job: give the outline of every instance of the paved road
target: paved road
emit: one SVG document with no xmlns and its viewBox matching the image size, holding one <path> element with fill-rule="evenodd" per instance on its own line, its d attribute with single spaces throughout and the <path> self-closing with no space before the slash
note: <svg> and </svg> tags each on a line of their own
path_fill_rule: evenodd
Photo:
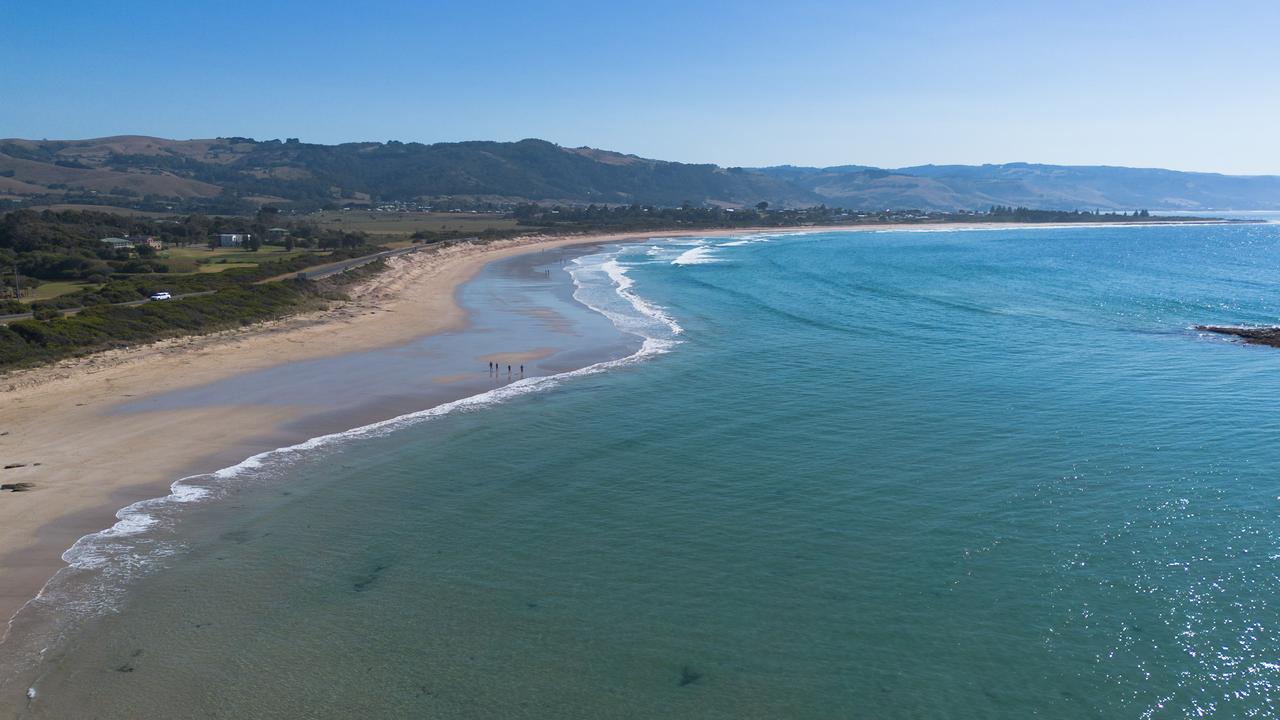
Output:
<svg viewBox="0 0 1280 720">
<path fill-rule="evenodd" d="M 29 319 L 33 317 L 33 313 L 24 313 L 20 314 L 0 315 L 0 323 L 6 323 L 18 320 Z M 184 298 L 202 296 L 214 294 L 215 291 L 202 291 L 198 292 L 175 295 L 171 299 L 176 300 Z M 113 305 L 122 306 L 135 306 L 144 304 L 152 301 L 148 299 L 139 299 L 141 300 L 130 301 L 119 303 L 113 303 Z M 61 311 L 65 314 L 75 314 L 85 308 L 71 308 Z"/>
<path fill-rule="evenodd" d="M 386 251 L 307 269 L 296 274 L 297 279 L 318 280 L 383 259 L 415 252 L 427 246 L 421 245 L 417 245 L 409 247 Z"/>
</svg>

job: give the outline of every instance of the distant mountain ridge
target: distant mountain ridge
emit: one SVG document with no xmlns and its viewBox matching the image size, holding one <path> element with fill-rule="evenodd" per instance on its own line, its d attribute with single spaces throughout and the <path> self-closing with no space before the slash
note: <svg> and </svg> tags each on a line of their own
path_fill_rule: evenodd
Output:
<svg viewBox="0 0 1280 720">
<path fill-rule="evenodd" d="M 973 166 L 955 165 L 928 165 L 886 170 L 860 166 L 817 168 L 786 166 L 762 168 L 758 171 L 818 194 L 828 205 L 868 207 L 917 207 L 931 209 L 981 209 L 994 205 L 1024 206 L 1038 209 L 1173 210 L 1280 209 L 1280 176 L 1239 176 L 1158 169 L 1099 166 L 1067 166 L 1021 163 Z"/>
<path fill-rule="evenodd" d="M 868 166 L 733 168 L 655 160 L 594 148 L 567 148 L 534 138 L 515 142 L 476 141 L 432 144 L 363 142 L 328 145 L 232 137 L 201 140 L 170 140 L 137 135 L 68 141 L 0 140 L 0 201 L 19 203 L 95 202 L 127 205 L 169 203 L 188 208 L 274 204 L 309 207 L 349 203 L 430 200 L 448 197 L 470 201 L 511 202 L 747 206 L 763 201 L 775 206 L 794 207 L 820 204 L 857 210 L 903 209 L 980 210 L 996 204 L 1051 209 L 1157 210 L 1280 209 L 1280 176 L 1233 176 L 1154 169 L 1042 165 L 1022 163 L 974 166 L 922 166 L 884 170 Z"/>
</svg>

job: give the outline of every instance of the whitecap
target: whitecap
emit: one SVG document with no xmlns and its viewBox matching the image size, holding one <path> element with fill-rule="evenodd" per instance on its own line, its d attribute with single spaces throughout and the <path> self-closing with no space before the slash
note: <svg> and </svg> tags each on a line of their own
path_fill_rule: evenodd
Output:
<svg viewBox="0 0 1280 720">
<path fill-rule="evenodd" d="M 698 246 L 681 254 L 680 256 L 673 260 L 671 264 L 676 265 L 691 265 L 708 264 L 720 262 L 720 259 L 714 256 L 713 252 L 713 248 L 705 246 Z"/>
</svg>

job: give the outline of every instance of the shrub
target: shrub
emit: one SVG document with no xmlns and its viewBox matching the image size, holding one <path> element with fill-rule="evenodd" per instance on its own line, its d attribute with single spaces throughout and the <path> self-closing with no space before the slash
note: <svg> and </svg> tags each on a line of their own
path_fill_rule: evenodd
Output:
<svg viewBox="0 0 1280 720">
<path fill-rule="evenodd" d="M 0 332 L 0 366 L 32 364 L 113 347 L 196 333 L 204 333 L 248 325 L 322 304 L 321 289 L 305 282 L 286 281 L 226 288 L 212 295 L 132 306 L 100 305 L 89 307 L 72 316 L 63 316 L 56 308 L 42 307 L 35 310 L 37 319 L 12 322 Z"/>
</svg>

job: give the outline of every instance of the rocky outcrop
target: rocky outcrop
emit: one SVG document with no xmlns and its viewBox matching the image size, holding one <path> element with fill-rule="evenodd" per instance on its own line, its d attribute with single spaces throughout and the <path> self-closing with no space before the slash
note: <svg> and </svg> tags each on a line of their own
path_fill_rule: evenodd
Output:
<svg viewBox="0 0 1280 720">
<path fill-rule="evenodd" d="M 1241 338 L 1247 343 L 1280 347 L 1280 327 L 1274 326 L 1246 327 L 1205 325 L 1196 325 L 1197 330 L 1235 336 Z"/>
</svg>

